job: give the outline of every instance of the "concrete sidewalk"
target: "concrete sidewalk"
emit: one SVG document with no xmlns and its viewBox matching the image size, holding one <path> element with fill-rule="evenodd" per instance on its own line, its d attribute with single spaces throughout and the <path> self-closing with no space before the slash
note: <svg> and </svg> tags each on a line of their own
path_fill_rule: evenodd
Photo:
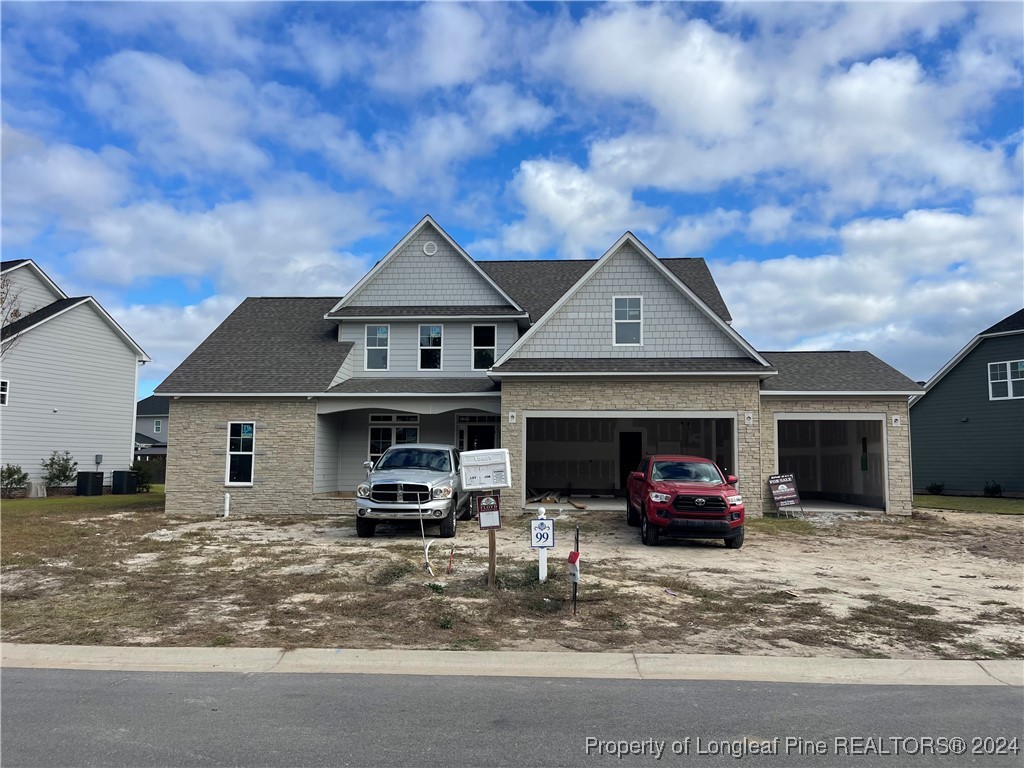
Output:
<svg viewBox="0 0 1024 768">
<path fill-rule="evenodd" d="M 161 672 L 332 673 L 678 680 L 720 680 L 804 683 L 894 685 L 1024 686 L 1024 660 L 902 660 L 627 653 L 460 651 L 326 649 L 201 648 L 36 645 L 2 644 L 2 667 Z"/>
</svg>

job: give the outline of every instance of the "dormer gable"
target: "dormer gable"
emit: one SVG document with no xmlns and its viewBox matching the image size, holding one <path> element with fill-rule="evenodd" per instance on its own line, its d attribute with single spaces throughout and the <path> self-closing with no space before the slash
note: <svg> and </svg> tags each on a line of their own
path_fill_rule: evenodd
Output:
<svg viewBox="0 0 1024 768">
<path fill-rule="evenodd" d="M 32 259 L 6 261 L 2 263 L 5 297 L 5 309 L 9 306 L 16 306 L 22 318 L 57 301 L 68 298 L 66 294 L 53 282 Z M 3 319 L 9 322 L 9 317 Z"/>
</svg>

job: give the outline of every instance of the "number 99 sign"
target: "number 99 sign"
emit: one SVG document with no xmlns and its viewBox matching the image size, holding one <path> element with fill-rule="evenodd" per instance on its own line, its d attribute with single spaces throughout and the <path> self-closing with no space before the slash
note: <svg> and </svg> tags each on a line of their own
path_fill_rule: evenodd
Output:
<svg viewBox="0 0 1024 768">
<path fill-rule="evenodd" d="M 530 544 L 531 548 L 540 548 L 545 549 L 554 547 L 554 538 L 553 523 L 550 519 L 539 518 L 530 520 Z"/>
</svg>

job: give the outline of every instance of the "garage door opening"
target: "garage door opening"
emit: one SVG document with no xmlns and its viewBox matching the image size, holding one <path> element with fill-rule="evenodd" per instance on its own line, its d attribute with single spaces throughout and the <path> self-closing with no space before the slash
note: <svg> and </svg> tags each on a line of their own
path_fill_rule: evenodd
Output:
<svg viewBox="0 0 1024 768">
<path fill-rule="evenodd" d="M 659 418 L 531 417 L 526 420 L 526 473 L 527 499 L 547 494 L 569 496 L 623 497 L 629 472 L 635 470 L 644 456 L 652 454 L 685 454 L 711 458 L 728 473 L 734 473 L 736 468 L 735 435 L 735 420 L 731 418 L 689 418 L 685 416 Z"/>
<path fill-rule="evenodd" d="M 780 418 L 777 423 L 778 472 L 794 475 L 802 499 L 806 502 L 822 502 L 855 506 L 859 509 L 885 510 L 885 460 L 883 440 L 883 421 L 878 418 L 859 420 L 838 418 L 813 420 Z"/>
</svg>

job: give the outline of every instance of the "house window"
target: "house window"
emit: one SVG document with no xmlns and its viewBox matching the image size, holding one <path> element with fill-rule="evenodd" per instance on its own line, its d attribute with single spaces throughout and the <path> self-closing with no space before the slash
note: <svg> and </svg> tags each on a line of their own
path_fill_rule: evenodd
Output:
<svg viewBox="0 0 1024 768">
<path fill-rule="evenodd" d="M 472 340 L 473 370 L 487 370 L 494 364 L 496 348 L 496 325 L 473 325 L 472 330 Z"/>
<path fill-rule="evenodd" d="M 1024 360 L 990 363 L 988 367 L 989 377 L 989 392 L 990 400 L 1009 399 L 1024 399 Z"/>
<path fill-rule="evenodd" d="M 252 485 L 253 481 L 254 459 L 254 444 L 255 422 L 229 422 L 228 436 L 226 485 Z"/>
<path fill-rule="evenodd" d="M 365 370 L 389 370 L 389 325 L 366 325 Z"/>
<path fill-rule="evenodd" d="M 418 426 L 419 417 L 414 414 L 370 414 L 368 459 L 375 464 L 387 449 L 393 445 L 416 443 L 419 437 Z"/>
<path fill-rule="evenodd" d="M 419 370 L 442 370 L 442 345 L 443 325 L 419 325 Z"/>
<path fill-rule="evenodd" d="M 0 380 L 0 406 L 8 406 L 9 388 L 9 380 Z"/>
<path fill-rule="evenodd" d="M 155 434 L 159 434 L 162 430 L 162 420 L 158 419 L 154 419 L 153 425 L 153 429 Z"/>
<path fill-rule="evenodd" d="M 642 297 L 617 297 L 613 298 L 614 306 L 614 345 L 642 345 Z"/>
</svg>

